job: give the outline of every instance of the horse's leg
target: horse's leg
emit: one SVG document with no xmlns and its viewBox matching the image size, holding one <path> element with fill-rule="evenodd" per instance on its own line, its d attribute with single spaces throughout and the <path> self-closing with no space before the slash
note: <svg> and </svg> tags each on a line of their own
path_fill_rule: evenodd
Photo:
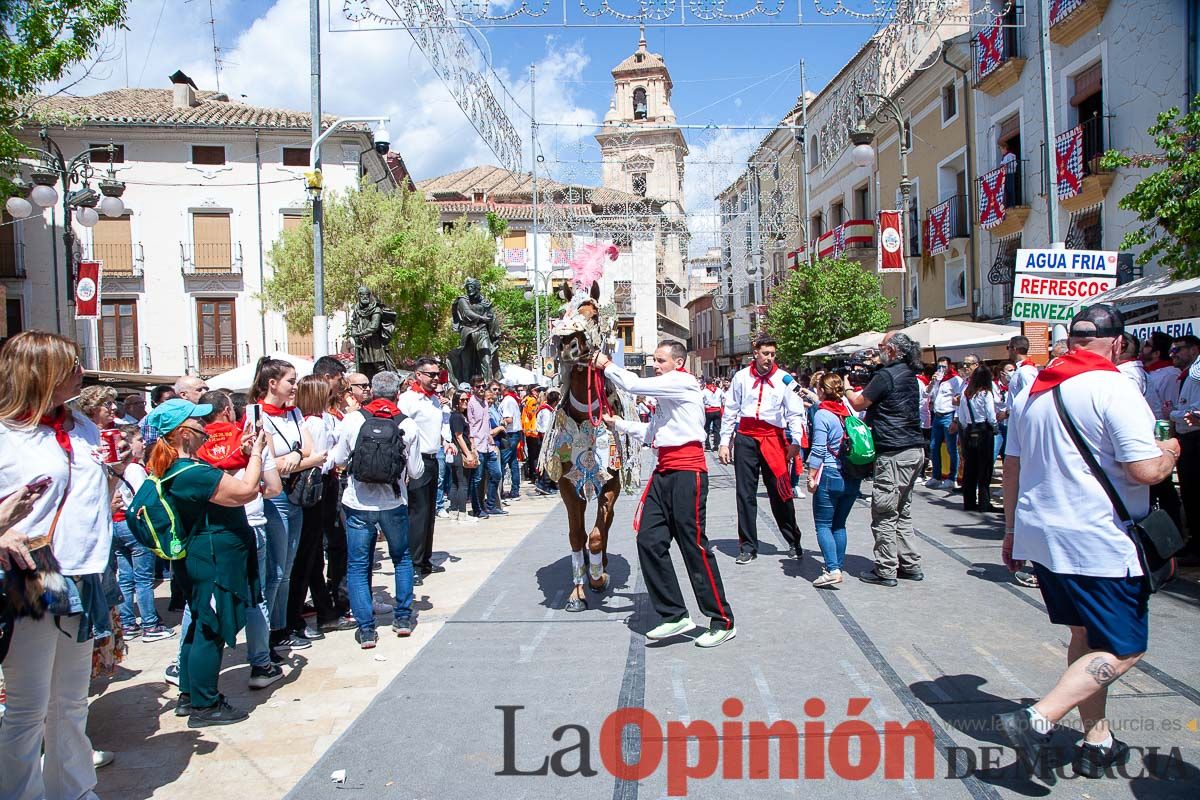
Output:
<svg viewBox="0 0 1200 800">
<path fill-rule="evenodd" d="M 595 591 L 601 591 L 607 587 L 609 579 L 606 569 L 608 561 L 607 552 L 608 537 L 615 511 L 615 506 L 620 486 L 619 479 L 615 477 L 606 482 L 600 495 L 597 499 L 597 508 L 595 524 L 588 538 L 589 553 L 593 554 L 592 563 L 599 562 L 601 573 L 598 578 L 590 578 L 591 588 Z"/>
<path fill-rule="evenodd" d="M 584 516 L 586 509 L 586 501 L 579 496 L 573 483 L 565 478 L 559 478 L 559 491 L 567 512 L 569 528 L 568 532 L 572 558 L 572 574 L 573 588 L 567 604 L 567 611 L 582 611 L 587 606 L 583 589 L 584 559 L 584 549 L 587 538 L 584 531 Z"/>
</svg>

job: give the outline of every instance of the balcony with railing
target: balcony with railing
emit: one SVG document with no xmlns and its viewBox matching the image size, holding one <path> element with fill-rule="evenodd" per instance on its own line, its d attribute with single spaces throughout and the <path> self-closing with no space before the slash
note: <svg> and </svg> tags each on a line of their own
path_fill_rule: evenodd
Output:
<svg viewBox="0 0 1200 800">
<path fill-rule="evenodd" d="M 1012 160 L 979 177 L 976 182 L 976 191 L 979 226 L 987 230 L 994 239 L 1007 237 L 1021 231 L 1030 214 L 1029 199 L 1030 191 L 1028 176 L 1028 162 L 1024 160 Z"/>
<path fill-rule="evenodd" d="M 0 245 L 0 278 L 13 279 L 22 279 L 26 277 L 24 257 L 24 242 L 9 242 Z"/>
<path fill-rule="evenodd" d="M 1005 16 L 996 16 L 991 24 L 982 30 L 971 40 L 973 69 L 973 84 L 976 89 L 992 95 L 998 95 L 1014 85 L 1017 81 L 1026 62 L 1022 35 L 1024 31 L 1024 9 L 1017 3 Z"/>
<path fill-rule="evenodd" d="M 188 243 L 180 242 L 182 273 L 186 276 L 197 276 L 201 275 L 220 276 L 240 275 L 242 271 L 242 252 L 240 243 L 219 242 L 199 243 Z"/>
<path fill-rule="evenodd" d="M 926 215 L 924 228 L 925 234 L 925 245 L 936 254 L 949 248 L 951 240 L 970 237 L 970 220 L 967 211 L 967 197 L 963 195 L 955 195 L 930 208 Z"/>
<path fill-rule="evenodd" d="M 144 251 L 141 243 L 95 243 L 83 249 L 82 259 L 100 261 L 102 265 L 102 272 L 105 277 L 142 277 L 144 273 Z"/>
<path fill-rule="evenodd" d="M 1111 146 L 1109 116 L 1095 114 L 1083 120 L 1075 127 L 1063 132 L 1056 137 L 1056 152 L 1055 156 L 1060 204 L 1064 210 L 1074 213 L 1100 204 L 1115 180 L 1115 173 L 1102 169 L 1100 162 L 1106 148 Z"/>
<path fill-rule="evenodd" d="M 848 220 L 819 236 L 812 246 L 818 258 L 846 256 L 864 262 L 875 260 L 875 220 Z"/>
<path fill-rule="evenodd" d="M 1050 27 L 1049 36 L 1054 45 L 1068 46 L 1099 25 L 1102 20 L 1109 5 L 1109 0 L 1045 0 L 1050 3 L 1049 14 Z"/>
</svg>

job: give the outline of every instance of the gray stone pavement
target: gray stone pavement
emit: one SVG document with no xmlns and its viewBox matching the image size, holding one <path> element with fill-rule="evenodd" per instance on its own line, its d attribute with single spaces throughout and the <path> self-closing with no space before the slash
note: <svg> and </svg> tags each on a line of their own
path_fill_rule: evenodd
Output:
<svg viewBox="0 0 1200 800">
<path fill-rule="evenodd" d="M 1200 795 L 1200 653 L 1195 645 L 1200 593 L 1188 582 L 1152 599 L 1152 644 L 1146 662 L 1112 686 L 1109 708 L 1120 738 L 1137 747 L 1125 777 L 1091 781 L 1075 778 L 1069 765 L 1053 791 L 1021 774 L 1003 736 L 993 729 L 990 717 L 1049 690 L 1065 663 L 1065 630 L 1048 624 L 1037 592 L 1014 586 L 999 561 L 1000 520 L 962 512 L 960 496 L 920 488 L 914 507 L 927 579 L 890 589 L 849 581 L 838 591 L 813 590 L 809 582 L 820 572 L 809 499 L 796 501 L 807 553 L 802 562 L 784 558 L 779 534 L 760 494 L 760 558 L 738 567 L 732 470 L 713 464 L 707 526 L 737 621 L 738 637 L 713 651 L 695 648 L 687 638 L 649 644 L 642 634 L 657 622 L 641 583 L 630 524 L 637 498 L 622 496 L 610 541 L 613 588 L 581 615 L 562 611 L 570 576 L 564 512 L 557 505 L 308 771 L 289 797 L 504 798 L 661 798 L 682 790 L 696 798 L 764 797 L 981 798 L 1056 796 L 1079 798 L 1194 798 Z M 618 748 L 603 726 L 607 717 L 621 707 L 643 707 L 652 717 L 639 738 L 630 726 L 622 745 L 628 763 L 649 765 L 641 782 L 613 778 L 600 751 Z M 906 745 L 903 776 L 885 774 L 886 753 L 897 754 L 897 738 L 880 732 L 917 721 L 933 734 L 932 778 L 914 772 L 914 744 Z M 756 726 L 790 720 L 799 731 L 799 779 L 782 778 L 779 751 Z M 851 515 L 847 569 L 852 575 L 870 566 L 869 509 L 861 502 Z M 498 771 L 540 772 L 545 758 L 563 749 L 552 764 L 573 775 L 497 775 Z M 694 723 L 697 741 L 663 740 L 670 724 Z M 1078 717 L 1071 715 L 1055 740 L 1065 747 L 1078 740 Z M 949 779 L 949 758 L 963 775 L 967 753 L 986 769 Z M 764 779 L 745 778 L 765 749 L 770 753 Z M 713 776 L 682 781 L 686 763 L 704 766 Z M 579 775 L 582 750 L 594 775 Z M 344 784 L 329 780 L 334 770 L 345 770 Z M 885 755 L 873 769 L 876 748 Z M 866 758 L 861 776 L 852 771 Z"/>
</svg>

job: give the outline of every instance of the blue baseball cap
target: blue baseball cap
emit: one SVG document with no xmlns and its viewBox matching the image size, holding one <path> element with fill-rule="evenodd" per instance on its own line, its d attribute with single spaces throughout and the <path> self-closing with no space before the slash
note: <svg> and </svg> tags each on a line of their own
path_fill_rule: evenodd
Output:
<svg viewBox="0 0 1200 800">
<path fill-rule="evenodd" d="M 212 404 L 195 404 L 183 398 L 173 398 L 153 408 L 144 421 L 144 425 L 155 430 L 160 437 L 170 433 L 188 419 L 205 417 L 213 411 Z"/>
</svg>

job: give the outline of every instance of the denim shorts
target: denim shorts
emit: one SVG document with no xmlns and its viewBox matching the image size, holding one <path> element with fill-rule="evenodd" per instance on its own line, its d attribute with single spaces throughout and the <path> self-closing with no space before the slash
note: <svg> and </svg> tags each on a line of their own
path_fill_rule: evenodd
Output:
<svg viewBox="0 0 1200 800">
<path fill-rule="evenodd" d="M 1092 649 L 1105 651 L 1122 658 L 1145 652 L 1148 646 L 1148 594 L 1143 577 L 1101 577 L 1055 573 L 1039 564 L 1033 563 L 1051 623 L 1081 627 L 1086 630 L 1088 646 Z"/>
</svg>

